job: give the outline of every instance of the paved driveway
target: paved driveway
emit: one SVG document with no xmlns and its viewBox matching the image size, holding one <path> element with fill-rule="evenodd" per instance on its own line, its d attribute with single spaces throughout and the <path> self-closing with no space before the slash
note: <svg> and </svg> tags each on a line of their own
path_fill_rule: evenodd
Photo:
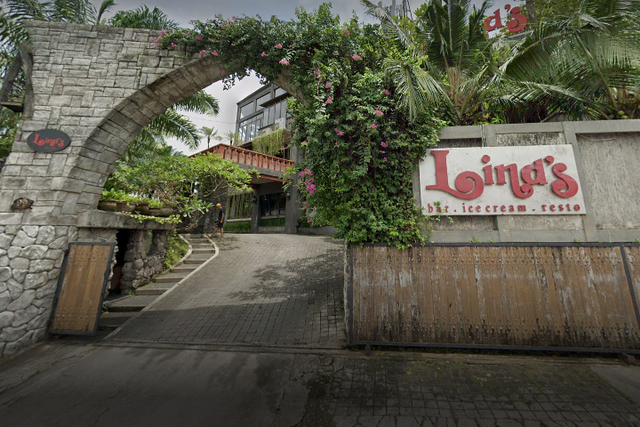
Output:
<svg viewBox="0 0 640 427">
<path fill-rule="evenodd" d="M 215 240 L 220 249 L 219 255 L 205 265 L 149 309 L 111 336 L 109 340 L 122 341 L 203 344 L 242 344 L 284 346 L 303 346 L 319 348 L 336 348 L 345 344 L 343 297 L 343 242 L 325 237 L 267 234 L 258 235 L 228 234 L 225 238 Z"/>
</svg>

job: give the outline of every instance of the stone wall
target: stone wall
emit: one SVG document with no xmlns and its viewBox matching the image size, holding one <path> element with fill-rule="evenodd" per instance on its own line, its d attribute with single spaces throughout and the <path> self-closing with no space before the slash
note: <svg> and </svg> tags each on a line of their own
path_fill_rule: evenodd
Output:
<svg viewBox="0 0 640 427">
<path fill-rule="evenodd" d="M 166 247 L 169 231 L 161 231 L 133 230 L 128 243 L 124 257 L 125 263 L 122 268 L 122 289 L 135 289 L 142 285 L 149 283 L 151 279 L 163 270 L 163 263 L 166 253 Z M 151 234 L 151 242 L 148 242 L 149 234 Z M 146 250 L 149 245 L 150 249 Z"/>
<path fill-rule="evenodd" d="M 640 169 L 640 120 L 620 120 L 514 125 L 494 125 L 444 128 L 441 134 L 438 148 L 453 148 L 573 144 L 586 207 L 585 215 L 557 216 L 543 215 L 499 216 L 454 216 L 451 221 L 445 218 L 430 224 L 433 229 L 431 240 L 437 243 L 494 242 L 632 242 L 640 240 Z M 414 191 L 417 205 L 421 203 L 419 190 L 422 186 L 417 172 L 414 176 Z"/>
<path fill-rule="evenodd" d="M 21 124 L 12 151 L 0 173 L 0 357 L 12 354 L 46 336 L 65 251 L 70 241 L 98 241 L 114 238 L 115 232 L 95 211 L 102 188 L 116 161 L 140 129 L 176 102 L 221 79 L 224 69 L 212 57 L 188 59 L 180 53 L 157 50 L 149 39 L 158 32 L 143 30 L 43 22 L 27 23 L 33 67 L 27 71 L 28 87 L 32 88 Z M 25 142 L 30 134 L 41 129 L 56 129 L 68 134 L 72 141 L 67 149 L 53 153 L 38 153 L 29 148 Z M 10 205 L 18 198 L 33 199 L 33 207 L 25 210 L 13 210 Z"/>
</svg>

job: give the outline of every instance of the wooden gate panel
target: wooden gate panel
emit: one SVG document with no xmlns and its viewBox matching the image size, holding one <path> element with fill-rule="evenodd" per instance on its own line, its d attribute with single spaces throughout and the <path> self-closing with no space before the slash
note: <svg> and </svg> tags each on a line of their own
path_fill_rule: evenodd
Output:
<svg viewBox="0 0 640 427">
<path fill-rule="evenodd" d="M 111 243 L 88 243 L 72 242 L 69 246 L 69 252 L 65 261 L 58 290 L 52 325 L 52 333 L 65 334 L 95 334 L 97 327 L 104 293 L 108 279 L 115 245 Z"/>
<path fill-rule="evenodd" d="M 627 275 L 635 277 L 635 294 L 640 293 L 640 251 L 638 247 L 624 248 L 630 267 L 626 271 L 622 248 L 614 246 L 544 246 L 434 245 L 401 251 L 384 246 L 368 246 L 350 249 L 353 262 L 353 342 L 439 343 L 444 344 L 630 348 L 640 348 L 640 329 L 638 311 Z"/>
</svg>

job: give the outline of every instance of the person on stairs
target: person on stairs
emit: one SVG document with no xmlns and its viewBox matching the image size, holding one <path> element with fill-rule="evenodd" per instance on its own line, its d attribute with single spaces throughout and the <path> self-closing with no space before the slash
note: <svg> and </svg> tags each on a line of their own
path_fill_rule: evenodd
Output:
<svg viewBox="0 0 640 427">
<path fill-rule="evenodd" d="M 223 229 L 226 218 L 226 211 L 224 207 L 219 203 L 215 205 L 218 210 L 218 217 L 215 228 L 214 229 L 212 233 L 208 235 L 209 238 L 213 238 L 215 234 L 219 229 L 222 237 L 220 238 L 224 238 L 224 229 Z"/>
</svg>

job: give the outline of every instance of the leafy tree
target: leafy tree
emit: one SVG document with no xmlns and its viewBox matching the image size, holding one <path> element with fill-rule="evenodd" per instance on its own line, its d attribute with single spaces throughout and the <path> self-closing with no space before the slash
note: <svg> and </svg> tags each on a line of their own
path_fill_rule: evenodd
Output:
<svg viewBox="0 0 640 427">
<path fill-rule="evenodd" d="M 134 167 L 124 166 L 114 172 L 105 188 L 124 191 L 128 193 L 151 198 L 176 207 L 185 218 L 188 226 L 195 223 L 210 206 L 209 202 L 214 195 L 228 188 L 247 190 L 251 175 L 236 164 L 211 153 L 189 157 L 176 153 L 142 163 Z"/>
<path fill-rule="evenodd" d="M 227 85 L 255 70 L 264 80 L 274 82 L 285 89 L 297 99 L 290 102 L 290 111 L 294 117 L 293 142 L 306 154 L 296 184 L 306 200 L 306 208 L 336 226 L 340 236 L 352 242 L 382 242 L 401 247 L 422 241 L 421 226 L 422 214 L 414 204 L 412 189 L 412 169 L 415 164 L 437 140 L 437 131 L 444 123 L 434 117 L 433 110 L 424 103 L 403 102 L 405 90 L 400 83 L 381 71 L 395 44 L 386 39 L 379 26 L 359 24 L 356 18 L 342 25 L 338 17 L 331 14 L 329 5 L 323 4 L 315 13 L 308 13 L 303 9 L 296 9 L 296 20 L 286 21 L 244 17 L 233 19 L 216 18 L 207 22 L 196 22 L 191 30 L 175 31 L 163 37 L 159 43 L 161 47 L 182 49 L 203 55 L 215 55 L 226 71 Z M 411 64 L 410 72 L 417 69 Z"/>
</svg>

